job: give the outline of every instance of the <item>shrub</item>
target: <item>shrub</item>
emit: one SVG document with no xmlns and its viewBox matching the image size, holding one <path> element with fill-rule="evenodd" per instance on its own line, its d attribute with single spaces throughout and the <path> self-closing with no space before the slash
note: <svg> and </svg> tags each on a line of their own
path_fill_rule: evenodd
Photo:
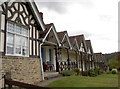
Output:
<svg viewBox="0 0 120 89">
<path fill-rule="evenodd" d="M 90 70 L 89 72 L 89 76 L 92 77 L 93 77 L 97 76 L 96 72 L 94 70 Z"/>
<path fill-rule="evenodd" d="M 64 70 L 59 73 L 62 74 L 64 76 L 69 76 L 74 75 L 74 71 L 70 70 Z"/>
<path fill-rule="evenodd" d="M 83 71 L 82 74 L 84 76 L 88 76 L 89 72 L 90 71 Z"/>
<path fill-rule="evenodd" d="M 77 68 L 73 69 L 73 71 L 74 71 L 76 75 L 80 75 L 80 70 Z"/>
<path fill-rule="evenodd" d="M 117 72 L 114 70 L 112 70 L 112 74 L 116 74 Z"/>
<path fill-rule="evenodd" d="M 111 71 L 106 71 L 108 72 L 104 72 L 107 74 L 111 74 Z"/>
<path fill-rule="evenodd" d="M 94 70 L 96 75 L 97 73 L 97 75 L 101 74 L 100 69 L 96 68 Z"/>
</svg>

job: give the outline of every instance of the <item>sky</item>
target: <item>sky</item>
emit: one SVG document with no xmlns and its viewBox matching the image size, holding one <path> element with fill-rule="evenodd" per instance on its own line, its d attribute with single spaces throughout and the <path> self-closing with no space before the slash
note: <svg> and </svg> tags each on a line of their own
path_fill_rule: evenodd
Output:
<svg viewBox="0 0 120 89">
<path fill-rule="evenodd" d="M 54 23 L 55 27 L 57 31 L 58 32 L 62 31 L 67 30 L 69 36 L 76 35 L 84 34 L 85 38 L 85 40 L 91 40 L 93 50 L 95 53 L 100 52 L 105 53 L 109 53 L 118 51 L 118 1 L 120 0 L 39 0 L 35 0 L 37 5 L 40 12 L 43 12 L 43 17 L 45 24 Z"/>
</svg>

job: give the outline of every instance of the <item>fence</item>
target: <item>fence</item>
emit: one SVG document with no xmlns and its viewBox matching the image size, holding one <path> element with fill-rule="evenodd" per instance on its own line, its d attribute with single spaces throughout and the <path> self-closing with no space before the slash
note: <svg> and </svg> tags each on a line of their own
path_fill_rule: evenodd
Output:
<svg viewBox="0 0 120 89">
<path fill-rule="evenodd" d="M 20 82 L 9 79 L 5 79 L 5 88 L 3 89 L 52 89 L 50 88 L 42 87 L 30 84 Z"/>
</svg>

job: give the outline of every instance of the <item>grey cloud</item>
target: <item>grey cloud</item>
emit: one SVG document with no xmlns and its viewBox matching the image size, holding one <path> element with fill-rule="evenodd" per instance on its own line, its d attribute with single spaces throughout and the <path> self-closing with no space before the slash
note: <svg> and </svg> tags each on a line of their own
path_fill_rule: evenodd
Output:
<svg viewBox="0 0 120 89">
<path fill-rule="evenodd" d="M 82 6 L 86 8 L 90 8 L 94 6 L 94 5 L 93 1 L 89 0 L 78 0 L 78 3 Z"/>
<path fill-rule="evenodd" d="M 79 35 L 84 34 L 85 38 L 88 38 L 94 35 L 93 33 L 92 35 L 92 33 L 81 30 L 76 30 L 78 31 L 71 31 L 69 35 L 73 35 L 73 34 L 75 35 Z"/>
<path fill-rule="evenodd" d="M 39 7 L 40 8 L 48 8 L 46 9 L 51 10 L 61 14 L 63 14 L 67 12 L 67 6 L 71 5 L 76 3 L 84 7 L 85 7 L 89 8 L 93 6 L 93 1 L 89 0 L 42 0 L 38 1 L 40 0 L 35 0 L 37 4 Z"/>
<path fill-rule="evenodd" d="M 64 2 L 37 2 L 37 4 L 40 10 L 40 8 L 47 8 L 49 10 L 54 11 L 60 14 L 63 14 L 67 12 L 67 7 L 68 3 L 66 2 L 62 3 Z"/>
</svg>

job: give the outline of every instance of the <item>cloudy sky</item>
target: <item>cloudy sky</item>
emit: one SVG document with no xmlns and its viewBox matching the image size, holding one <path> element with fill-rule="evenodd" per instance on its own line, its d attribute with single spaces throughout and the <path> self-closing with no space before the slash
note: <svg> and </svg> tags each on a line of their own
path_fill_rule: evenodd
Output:
<svg viewBox="0 0 120 89">
<path fill-rule="evenodd" d="M 94 52 L 110 53 L 113 52 L 118 51 L 118 1 L 120 0 L 39 0 L 35 0 L 37 3 L 38 8 L 40 12 L 43 12 L 44 21 L 46 24 L 50 23 L 54 23 L 55 26 L 57 31 L 62 31 L 67 30 L 69 35 L 75 35 L 84 34 L 86 40 L 91 40 Z"/>
</svg>

